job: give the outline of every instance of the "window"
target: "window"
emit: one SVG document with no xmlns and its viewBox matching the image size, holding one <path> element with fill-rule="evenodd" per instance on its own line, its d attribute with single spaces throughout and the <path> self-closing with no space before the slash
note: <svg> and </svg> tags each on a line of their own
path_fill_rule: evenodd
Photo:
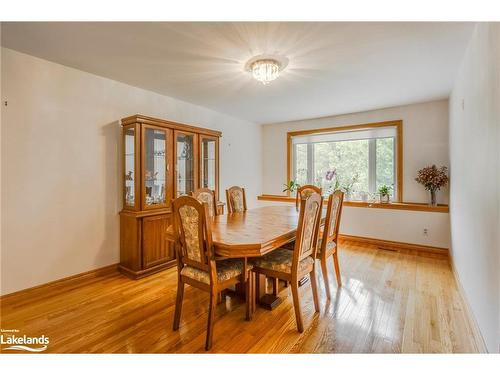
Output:
<svg viewBox="0 0 500 375">
<path fill-rule="evenodd" d="M 401 166 L 398 162 L 398 154 L 402 153 L 401 146 L 402 121 L 397 121 L 306 131 L 292 132 L 288 133 L 289 155 L 289 180 L 293 179 L 300 185 L 310 184 L 318 186 L 327 194 L 337 188 L 349 191 L 352 200 L 366 200 L 374 198 L 380 186 L 387 185 L 392 188 L 391 192 L 392 200 L 401 201 Z"/>
</svg>

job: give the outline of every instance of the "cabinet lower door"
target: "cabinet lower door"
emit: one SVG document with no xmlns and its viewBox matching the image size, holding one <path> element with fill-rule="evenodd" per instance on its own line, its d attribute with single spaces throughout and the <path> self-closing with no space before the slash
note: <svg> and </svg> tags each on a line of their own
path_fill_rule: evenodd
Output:
<svg viewBox="0 0 500 375">
<path fill-rule="evenodd" d="M 166 240 L 166 231 L 171 222 L 171 215 L 158 215 L 160 216 L 144 217 L 142 225 L 142 244 L 143 268 L 148 268 L 172 261 L 175 257 L 174 246 Z"/>
</svg>

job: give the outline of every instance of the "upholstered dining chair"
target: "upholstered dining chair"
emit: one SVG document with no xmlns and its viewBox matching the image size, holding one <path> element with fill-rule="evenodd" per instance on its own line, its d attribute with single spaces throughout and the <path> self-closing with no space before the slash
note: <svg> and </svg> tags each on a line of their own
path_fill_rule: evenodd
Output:
<svg viewBox="0 0 500 375">
<path fill-rule="evenodd" d="M 321 196 L 322 192 L 322 189 L 316 186 L 312 185 L 303 185 L 297 189 L 296 198 L 296 205 L 297 209 L 299 208 L 299 204 L 301 199 L 303 198 L 307 198 L 308 196 L 314 192 L 320 194 Z"/>
<path fill-rule="evenodd" d="M 306 198 L 312 194 L 313 192 L 317 193 L 321 195 L 322 193 L 322 189 L 316 186 L 312 185 L 303 185 L 297 189 L 296 198 L 296 208 L 299 209 L 299 205 L 300 201 L 302 198 Z M 286 244 L 282 247 L 289 249 L 289 250 L 293 250 L 295 246 L 295 241 L 293 241 Z"/>
<path fill-rule="evenodd" d="M 252 266 L 247 264 L 246 259 L 228 259 L 215 261 L 214 249 L 207 203 L 200 203 L 197 199 L 187 196 L 183 196 L 173 200 L 174 224 L 176 242 L 178 273 L 178 282 L 176 302 L 173 326 L 173 331 L 178 330 L 180 322 L 185 283 L 210 294 L 205 350 L 211 349 L 217 298 L 217 294 L 230 286 L 240 283 L 246 283 L 246 319 L 251 321 L 253 308 L 250 306 L 254 299 L 253 284 L 250 271 Z"/>
<path fill-rule="evenodd" d="M 245 189 L 241 187 L 237 186 L 233 186 L 226 190 L 226 197 L 228 209 L 228 213 L 243 212 L 247 210 L 246 202 Z"/>
<path fill-rule="evenodd" d="M 211 218 L 215 217 L 217 214 L 217 209 L 216 202 L 215 191 L 211 190 L 207 188 L 199 188 L 192 192 L 191 191 L 191 196 L 197 199 L 198 201 L 207 203 L 208 207 L 208 213 Z"/>
<path fill-rule="evenodd" d="M 318 243 L 318 249 L 315 257 L 320 260 L 320 261 L 327 299 L 331 297 L 328 276 L 328 272 L 327 261 L 328 257 L 332 256 L 338 286 L 342 286 L 338 256 L 337 245 L 343 202 L 344 193 L 338 190 L 329 196 L 328 201 L 327 210 L 324 228 L 320 233 Z"/>
<path fill-rule="evenodd" d="M 310 277 L 314 304 L 316 312 L 319 312 L 319 306 L 316 277 L 315 260 L 318 234 L 322 210 L 322 198 L 320 194 L 314 192 L 307 198 L 301 199 L 298 225 L 295 246 L 293 251 L 283 248 L 279 248 L 262 257 L 252 259 L 251 263 L 254 267 L 252 271 L 258 280 L 259 273 L 274 278 L 287 281 L 292 290 L 293 302 L 295 313 L 297 328 L 300 333 L 304 331 L 299 297 L 298 284 L 299 280 L 308 274 Z"/>
</svg>

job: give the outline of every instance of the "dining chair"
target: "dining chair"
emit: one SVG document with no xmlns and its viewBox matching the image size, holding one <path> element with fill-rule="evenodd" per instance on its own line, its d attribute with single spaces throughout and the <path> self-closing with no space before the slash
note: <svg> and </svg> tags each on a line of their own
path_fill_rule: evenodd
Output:
<svg viewBox="0 0 500 375">
<path fill-rule="evenodd" d="M 322 206 L 322 198 L 320 194 L 314 192 L 307 198 L 302 198 L 301 200 L 295 247 L 293 251 L 283 248 L 279 248 L 262 257 L 252 259 L 250 263 L 254 266 L 251 272 L 255 274 L 255 280 L 259 280 L 259 274 L 274 278 L 287 281 L 292 290 L 293 302 L 295 313 L 297 328 L 300 333 L 304 331 L 299 296 L 299 280 L 308 275 L 310 276 L 314 304 L 316 312 L 319 312 L 319 307 L 315 263 L 314 259 L 316 255 L 318 232 L 321 218 Z M 257 286 L 254 290 L 258 290 Z"/>
<path fill-rule="evenodd" d="M 342 210 L 344 193 L 339 190 L 337 190 L 329 196 L 328 201 L 325 223 L 323 230 L 319 232 L 318 249 L 315 258 L 320 260 L 320 261 L 327 299 L 331 297 L 328 276 L 327 258 L 332 256 L 338 286 L 342 286 L 338 256 L 337 246 L 339 229 Z"/>
<path fill-rule="evenodd" d="M 252 320 L 252 309 L 251 304 L 254 299 L 254 294 L 251 270 L 252 266 L 247 263 L 246 259 L 233 259 L 215 260 L 215 256 L 208 210 L 208 205 L 188 196 L 183 196 L 173 200 L 174 222 L 174 227 L 176 238 L 176 243 L 178 274 L 178 283 L 173 328 L 174 332 L 179 329 L 185 284 L 189 285 L 210 293 L 208 316 L 207 331 L 205 350 L 211 349 L 217 299 L 217 293 L 237 283 L 245 283 L 246 289 L 246 320 Z"/>
<path fill-rule="evenodd" d="M 314 185 L 303 185 L 297 189 L 296 198 L 296 208 L 299 209 L 299 203 L 302 198 L 306 198 L 314 192 L 322 195 L 322 189 Z M 279 283 L 278 279 L 273 279 L 273 294 L 276 295 L 279 291 Z M 282 247 L 292 251 L 295 247 L 295 240 L 282 246 Z M 284 285 L 287 286 L 286 280 Z"/>
<path fill-rule="evenodd" d="M 199 188 L 192 192 L 191 191 L 191 196 L 197 199 L 198 201 L 207 203 L 209 216 L 212 218 L 216 216 L 217 214 L 217 209 L 216 202 L 215 191 L 207 188 Z"/>
<path fill-rule="evenodd" d="M 192 192 L 191 193 L 191 197 L 192 196 L 202 203 L 206 202 L 208 206 L 208 212 L 210 217 L 213 218 L 218 215 L 216 201 L 215 191 L 207 188 L 199 188 Z M 220 292 L 218 295 L 218 303 L 221 303 L 224 299 L 224 292 Z M 216 260 L 220 259 L 216 256 Z"/>
<path fill-rule="evenodd" d="M 322 190 L 321 188 L 314 185 L 303 185 L 297 189 L 296 198 L 296 205 L 297 209 L 299 208 L 299 204 L 301 199 L 303 198 L 307 198 L 308 196 L 314 192 L 319 194 L 321 195 L 322 194 Z"/>
<path fill-rule="evenodd" d="M 317 193 L 321 195 L 322 193 L 322 189 L 316 186 L 312 185 L 303 185 L 297 189 L 296 198 L 296 206 L 297 210 L 299 207 L 299 203 L 302 198 L 306 198 L 312 194 L 313 192 Z M 292 251 L 295 247 L 295 241 L 292 241 L 282 246 Z"/>
<path fill-rule="evenodd" d="M 226 197 L 228 208 L 228 213 L 243 212 L 247 210 L 246 202 L 245 189 L 241 187 L 237 186 L 233 186 L 226 190 Z"/>
</svg>

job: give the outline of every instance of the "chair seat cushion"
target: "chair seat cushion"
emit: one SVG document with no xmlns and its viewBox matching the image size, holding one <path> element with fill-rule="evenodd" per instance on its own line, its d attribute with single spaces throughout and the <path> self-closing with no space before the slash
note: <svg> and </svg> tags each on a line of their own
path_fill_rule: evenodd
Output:
<svg viewBox="0 0 500 375">
<path fill-rule="evenodd" d="M 243 261 L 238 259 L 226 259 L 224 260 L 216 261 L 217 275 L 217 281 L 220 283 L 241 275 L 243 271 Z M 183 267 L 181 271 L 181 275 L 185 276 L 206 284 L 210 284 L 210 278 L 209 273 L 203 270 L 198 269 L 194 267 L 188 265 Z M 247 267 L 249 270 L 253 268 L 252 264 L 247 264 Z"/>
<path fill-rule="evenodd" d="M 250 262 L 252 264 L 256 267 L 263 269 L 268 269 L 280 272 L 291 273 L 292 264 L 293 256 L 293 251 L 290 251 L 290 249 L 283 248 L 279 248 L 262 257 L 252 259 Z M 311 256 L 309 256 L 300 261 L 299 266 L 299 272 L 306 270 L 310 266 L 315 263 Z"/>
</svg>

